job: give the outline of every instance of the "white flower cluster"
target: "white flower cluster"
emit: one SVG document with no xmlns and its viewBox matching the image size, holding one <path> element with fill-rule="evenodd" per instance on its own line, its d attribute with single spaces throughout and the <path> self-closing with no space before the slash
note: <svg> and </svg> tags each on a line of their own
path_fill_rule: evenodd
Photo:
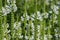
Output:
<svg viewBox="0 0 60 40">
<path fill-rule="evenodd" d="M 15 33 L 18 37 L 22 36 L 21 33 L 22 33 L 21 22 L 15 22 L 14 25 L 14 29 L 16 33 Z"/>
<path fill-rule="evenodd" d="M 53 9 L 53 11 L 55 14 L 59 14 L 58 13 L 59 6 L 55 5 L 53 5 L 52 4 L 51 9 Z"/>
<path fill-rule="evenodd" d="M 37 13 L 37 19 L 41 21 L 43 21 L 43 19 L 42 15 L 38 10 Z"/>
<path fill-rule="evenodd" d="M 37 21 L 37 22 L 41 21 L 40 22 L 42 21 L 43 22 L 45 22 L 42 20 L 49 19 L 50 22 L 54 21 L 52 22 L 57 23 L 58 23 L 57 17 L 59 12 L 58 13 L 59 6 L 55 5 L 51 6 L 51 8 L 52 10 L 48 12 L 42 13 L 39 11 L 37 11 L 37 15 L 36 14 L 37 18 L 36 19 L 40 21 Z M 34 28 L 35 26 L 34 25 L 35 15 L 36 13 L 33 13 L 30 15 L 29 16 L 27 12 L 25 16 L 25 14 L 25 12 L 22 17 L 21 15 L 21 21 L 24 21 L 24 19 L 26 16 L 26 21 L 29 21 L 30 23 L 30 19 L 32 21 L 31 24 L 30 24 L 26 22 L 26 29 L 27 27 L 26 32 L 27 34 L 29 29 L 27 28 L 30 27 L 31 27 L 31 30 L 30 31 L 32 32 L 32 36 L 30 36 L 30 40 L 34 40 L 34 30 L 35 32 Z M 12 13 L 12 9 L 14 13 L 15 12 L 17 11 L 16 0 L 13 1 L 13 4 L 11 4 L 12 2 L 12 0 L 7 0 L 7 2 L 8 4 L 3 7 L 2 6 L 2 11 L 4 15 L 6 15 L 10 13 L 11 11 Z M 19 37 L 17 38 L 23 38 L 23 35 L 21 35 L 22 33 L 21 22 L 15 22 L 14 25 L 14 31 L 13 29 L 14 33 L 15 34 Z M 39 29 L 43 27 L 39 25 L 41 24 L 38 25 L 37 26 L 37 30 L 38 28 L 37 33 L 38 31 L 37 37 L 38 35 L 38 40 L 40 40 L 41 37 L 40 34 L 41 29 Z M 6 28 L 9 28 L 9 23 L 8 25 L 7 23 L 5 28 L 3 23 L 2 26 L 4 29 L 4 33 L 11 33 L 9 32 L 11 31 Z M 50 34 L 51 35 L 46 35 L 45 33 L 44 38 L 44 40 L 47 40 L 47 37 L 51 38 L 54 37 Z M 55 33 L 55 37 L 58 37 L 58 33 L 57 35 L 58 29 L 54 29 Z M 45 31 L 49 29 L 48 28 L 49 26 L 46 27 L 46 25 L 44 29 Z M 47 5 L 49 5 L 49 0 L 46 0 Z M 28 36 L 26 34 L 25 39 L 28 40 Z M 50 28 L 52 28 L 52 24 L 50 24 Z M 54 20 L 52 20 L 53 17 Z M 6 38 L 3 39 L 6 40 Z M 43 25 L 45 23 L 42 24 Z M 51 1 L 52 1 L 53 0 L 51 0 Z M 52 15 L 50 15 L 50 14 L 51 14 Z M 52 16 L 53 15 L 55 16 Z M 50 20 L 49 18 L 50 17 Z M 4 34 L 4 35 L 5 35 L 6 34 Z M 10 38 L 10 35 L 9 36 Z"/>
<path fill-rule="evenodd" d="M 47 0 L 44 2 L 48 5 L 49 5 L 49 1 L 51 0 Z"/>
<path fill-rule="evenodd" d="M 53 21 L 54 19 L 54 23 L 58 23 L 57 17 L 58 18 L 59 13 L 58 9 L 59 11 L 59 6 L 55 5 L 54 5 L 50 7 L 52 8 L 51 9 L 54 11 L 50 11 L 48 12 L 52 14 L 50 17 L 51 20 L 49 21 L 52 21 L 52 18 L 54 17 Z M 51 16 L 53 15 L 53 17 Z"/>
<path fill-rule="evenodd" d="M 13 11 L 14 12 L 16 12 L 17 11 L 16 0 L 13 0 L 13 2 L 12 4 L 12 0 L 7 0 L 7 4 L 3 7 L 2 6 L 2 11 L 3 15 L 6 15 Z"/>
<path fill-rule="evenodd" d="M 6 7 L 2 7 L 3 16 L 4 15 L 6 15 L 11 12 L 11 8 L 7 5 L 4 6 Z"/>
</svg>

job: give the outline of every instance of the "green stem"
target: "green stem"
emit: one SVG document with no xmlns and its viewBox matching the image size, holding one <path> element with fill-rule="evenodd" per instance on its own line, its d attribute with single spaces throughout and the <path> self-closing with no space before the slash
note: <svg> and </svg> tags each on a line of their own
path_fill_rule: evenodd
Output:
<svg viewBox="0 0 60 40">
<path fill-rule="evenodd" d="M 58 33 L 60 36 L 60 7 L 59 10 L 58 21 L 59 29 Z M 60 37 L 57 39 L 60 40 Z"/>
<path fill-rule="evenodd" d="M 44 40 L 45 32 L 45 28 L 46 24 L 45 19 L 46 12 L 45 8 L 46 4 L 45 6 L 45 0 L 42 0 L 43 4 L 43 9 L 42 9 L 44 14 L 43 18 L 42 27 L 42 40 Z"/>
<path fill-rule="evenodd" d="M 13 40 L 14 34 L 14 15 L 12 11 L 11 14 L 11 28 L 10 26 L 11 34 L 12 40 Z"/>
<path fill-rule="evenodd" d="M 37 26 L 37 18 L 36 20 L 37 16 L 37 0 L 35 0 L 35 4 L 36 2 L 35 7 L 35 15 L 34 26 L 35 24 L 34 31 L 34 40 L 37 40 L 37 33 L 38 35 Z"/>
<path fill-rule="evenodd" d="M 30 40 L 30 36 L 31 30 L 31 22 L 33 21 L 29 20 L 29 24 L 28 31 L 28 40 Z"/>
<path fill-rule="evenodd" d="M 0 40 L 3 40 L 3 32 L 2 21 L 2 11 L 1 13 L 2 9 L 2 0 L 0 0 Z"/>
<path fill-rule="evenodd" d="M 14 31 L 14 13 L 12 9 L 11 16 L 11 28 L 10 26 L 11 34 L 11 40 L 14 40 L 14 34 L 15 36 Z M 12 3 L 11 4 L 13 9 L 14 4 L 14 2 L 13 4 L 14 0 L 12 0 Z"/>
<path fill-rule="evenodd" d="M 55 36 L 54 27 L 55 29 L 54 24 L 54 17 L 55 15 L 53 11 L 52 16 L 52 33 L 51 33 L 53 37 L 52 40 L 55 40 L 55 37 L 54 34 Z M 54 1 L 52 1 L 51 4 L 52 8 L 54 5 Z"/>
<path fill-rule="evenodd" d="M 48 29 L 48 40 L 51 40 L 50 35 L 50 20 L 49 22 L 48 26 L 49 24 Z"/>
<path fill-rule="evenodd" d="M 26 32 L 25 27 L 26 29 L 26 20 L 27 22 L 26 17 L 27 11 L 26 7 L 27 3 L 26 0 L 23 2 L 25 2 L 24 7 L 24 18 L 25 16 L 24 21 L 23 33 L 23 40 L 25 40 Z"/>
<path fill-rule="evenodd" d="M 44 31 L 43 22 L 41 20 L 40 24 L 41 28 L 40 26 L 40 37 L 41 35 L 40 40 L 44 40 Z"/>
<path fill-rule="evenodd" d="M 18 26 L 18 13 L 17 16 L 17 21 L 16 26 Z M 16 40 L 18 40 L 18 36 L 16 36 Z M 18 32 L 18 31 L 17 30 L 17 32 Z"/>
<path fill-rule="evenodd" d="M 5 15 L 4 18 L 4 31 L 7 30 L 7 26 L 6 28 L 7 24 L 6 26 L 7 22 L 7 17 L 6 19 L 7 15 Z M 7 32 L 6 34 L 5 37 L 6 35 L 6 40 L 9 40 Z M 8 0 L 5 0 L 5 5 L 3 6 L 7 5 L 6 1 Z"/>
</svg>

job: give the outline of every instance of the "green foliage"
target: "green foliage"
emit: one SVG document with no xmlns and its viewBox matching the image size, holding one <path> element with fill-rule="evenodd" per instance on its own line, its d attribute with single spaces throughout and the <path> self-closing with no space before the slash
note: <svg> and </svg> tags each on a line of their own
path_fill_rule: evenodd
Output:
<svg viewBox="0 0 60 40">
<path fill-rule="evenodd" d="M 7 1 L 8 0 L 0 0 L 0 40 L 4 40 L 5 37 L 6 39 L 7 40 L 60 40 L 60 36 L 59 38 L 60 34 L 60 2 L 59 4 L 60 0 L 16 0 L 16 4 L 15 2 L 14 4 L 15 1 L 13 0 L 10 1 L 10 5 Z M 10 9 L 8 8 L 12 8 L 10 10 L 12 11 L 8 12 L 9 10 L 6 12 L 7 8 Z M 16 11 L 16 5 L 17 7 L 17 11 L 14 12 L 15 9 Z M 6 13 L 6 15 L 2 15 L 5 14 Z M 56 37 L 57 34 L 58 37 Z M 6 11 L 3 11 L 4 10 Z"/>
</svg>

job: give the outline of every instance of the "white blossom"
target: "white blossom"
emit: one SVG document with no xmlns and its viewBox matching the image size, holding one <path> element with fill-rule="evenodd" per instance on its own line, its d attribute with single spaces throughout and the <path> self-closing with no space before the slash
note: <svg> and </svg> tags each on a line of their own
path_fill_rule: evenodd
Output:
<svg viewBox="0 0 60 40">
<path fill-rule="evenodd" d="M 41 15 L 39 11 L 37 11 L 37 16 L 39 17 Z"/>
<path fill-rule="evenodd" d="M 25 36 L 25 39 L 28 39 L 28 36 Z"/>
<path fill-rule="evenodd" d="M 52 11 L 49 11 L 49 13 L 52 13 Z"/>
<path fill-rule="evenodd" d="M 21 21 L 24 21 L 24 19 L 22 15 L 21 17 Z"/>
<path fill-rule="evenodd" d="M 48 18 L 49 14 L 50 13 L 46 13 L 44 17 L 47 18 Z"/>
<path fill-rule="evenodd" d="M 27 20 L 31 19 L 30 18 L 30 16 L 28 15 L 26 15 Z"/>
<path fill-rule="evenodd" d="M 49 0 L 46 0 L 45 2 L 48 6 L 49 4 Z"/>
<path fill-rule="evenodd" d="M 10 30 L 8 30 L 7 33 L 10 33 Z"/>
<path fill-rule="evenodd" d="M 44 40 L 47 40 L 47 36 L 45 34 L 44 36 Z"/>
<path fill-rule="evenodd" d="M 6 40 L 6 38 L 3 39 Z"/>
<path fill-rule="evenodd" d="M 23 38 L 23 35 L 20 35 L 19 38 Z"/>
<path fill-rule="evenodd" d="M 10 4 L 10 0 L 6 0 L 8 1 L 6 2 Z"/>
<path fill-rule="evenodd" d="M 2 6 L 2 11 L 5 16 L 7 13 L 6 9 L 3 7 Z"/>
<path fill-rule="evenodd" d="M 15 3 L 13 7 L 14 12 L 18 11 L 17 10 L 17 7 Z"/>
<path fill-rule="evenodd" d="M 55 34 L 56 37 L 58 37 L 58 34 Z"/>
</svg>

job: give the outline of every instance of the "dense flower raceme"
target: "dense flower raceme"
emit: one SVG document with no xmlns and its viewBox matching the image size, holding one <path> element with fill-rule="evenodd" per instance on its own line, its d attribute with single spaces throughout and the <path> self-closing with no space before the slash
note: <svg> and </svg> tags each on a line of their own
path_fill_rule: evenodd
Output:
<svg viewBox="0 0 60 40">
<path fill-rule="evenodd" d="M 7 3 L 3 8 L 2 6 L 2 11 L 3 15 L 7 15 L 8 14 L 13 10 L 13 12 L 16 12 L 17 11 L 16 0 L 13 1 L 13 5 L 9 3 L 12 3 L 12 0 L 7 0 L 8 5 Z"/>
<path fill-rule="evenodd" d="M 50 23 L 51 23 L 53 20 L 54 24 L 58 24 L 58 18 L 57 20 L 58 17 L 57 16 L 59 15 L 59 11 L 57 10 L 59 10 L 59 6 L 57 5 L 60 5 L 60 3 L 58 1 L 56 6 L 56 4 L 52 5 L 51 4 L 51 8 L 50 6 L 51 10 L 47 10 L 49 11 L 44 13 L 42 12 L 37 10 L 37 16 L 36 14 L 37 18 L 35 19 L 39 21 L 39 25 L 37 22 L 38 25 L 37 26 L 38 31 L 37 29 L 38 32 L 37 37 L 38 35 L 38 39 L 36 40 L 40 40 L 40 37 L 42 40 L 41 34 L 40 36 L 41 32 L 40 34 L 41 30 L 41 26 L 40 22 L 42 22 L 46 19 L 49 19 Z M 28 31 L 29 29 L 27 28 L 31 26 L 31 33 L 30 40 L 34 40 L 34 27 L 35 27 L 34 23 L 35 17 L 35 13 L 31 13 L 31 15 L 28 15 L 28 13 L 26 13 L 26 21 L 30 21 L 31 21 L 30 25 L 28 22 L 26 24 L 26 33 L 28 33 Z M 22 27 L 22 22 L 24 22 L 25 14 L 24 12 L 22 17 L 21 15 L 21 21 L 17 22 L 14 22 L 14 33 L 16 38 L 16 36 L 20 39 L 24 38 L 23 37 L 22 33 L 22 29 L 21 25 Z M 7 0 L 8 5 L 7 3 L 3 8 L 2 6 L 2 11 L 3 15 L 6 15 L 10 13 L 11 11 L 12 13 L 12 9 L 14 13 L 15 12 L 17 11 L 16 0 L 13 1 L 13 5 L 11 4 L 12 2 L 11 0 Z M 4 35 L 5 37 L 7 33 L 10 40 L 11 36 L 9 33 L 12 31 L 7 29 L 9 28 L 9 23 L 6 24 L 6 27 L 4 27 L 4 23 L 3 22 L 2 26 L 4 30 Z M 57 28 L 54 29 L 55 33 L 54 35 L 56 38 L 56 40 L 58 40 L 58 36 L 60 36 L 58 33 L 57 33 L 59 29 Z M 44 40 L 48 40 L 48 36 L 50 38 L 54 38 L 53 37 L 51 34 L 47 35 L 45 33 L 44 38 Z M 47 0 L 45 1 L 46 5 L 49 5 L 49 3 L 50 5 L 49 0 Z M 45 26 L 44 30 L 47 31 L 48 30 L 48 26 Z M 28 35 L 25 35 L 25 39 L 28 40 L 28 38 L 29 40 Z M 52 24 L 50 24 L 50 29 L 52 29 Z M 54 16 L 51 15 L 54 14 Z M 54 18 L 54 20 L 51 19 Z M 3 39 L 6 40 L 6 38 Z M 51 1 L 52 1 L 53 0 L 51 0 Z"/>
<path fill-rule="evenodd" d="M 20 25 L 21 26 L 21 22 L 18 22 L 18 25 L 16 26 L 16 24 L 17 22 L 14 23 L 14 28 L 15 28 L 15 30 L 21 29 Z M 37 18 L 38 20 L 43 21 L 43 18 L 39 11 L 37 11 Z M 32 34 L 33 34 L 33 36 L 32 37 L 31 40 L 33 40 L 34 39 L 34 23 L 31 23 L 31 27 L 32 27 Z M 22 37 L 23 38 L 23 36 L 21 35 L 21 32 L 16 33 L 16 35 L 18 35 L 20 39 Z M 40 25 L 37 25 L 38 28 L 38 32 L 41 32 L 39 31 L 40 29 L 39 28 L 40 28 Z M 48 13 L 46 13 L 45 18 L 48 18 Z M 24 19 L 23 16 L 21 17 L 21 21 L 24 21 Z M 10 32 L 10 30 L 5 30 L 5 32 L 9 33 Z M 27 21 L 29 20 L 30 17 L 27 15 Z M 47 35 L 44 36 L 44 39 L 47 40 L 47 37 L 46 37 Z M 40 36 L 39 36 L 40 33 L 37 35 L 39 40 L 39 39 Z M 35 21 L 33 20 L 34 19 L 34 16 L 31 17 L 31 18 L 33 18 L 32 21 Z M 26 39 L 28 39 L 28 36 L 25 37 Z M 57 19 L 57 15 L 56 16 L 55 19 Z M 58 31 L 55 29 L 55 32 Z M 55 20 L 55 22 L 58 20 Z M 57 34 L 55 34 L 55 37 Z M 40 19 L 39 17 L 41 17 Z M 49 36 L 51 38 L 51 36 Z M 33 14 L 32 14 L 33 15 Z M 51 20 L 52 20 L 52 19 Z M 8 25 L 8 24 L 7 24 Z M 28 25 L 28 24 L 27 25 Z M 29 27 L 29 26 L 28 26 Z M 22 30 L 21 30 L 22 31 Z M 27 31 L 27 30 L 26 30 Z M 20 36 L 19 35 L 20 35 Z"/>
</svg>

